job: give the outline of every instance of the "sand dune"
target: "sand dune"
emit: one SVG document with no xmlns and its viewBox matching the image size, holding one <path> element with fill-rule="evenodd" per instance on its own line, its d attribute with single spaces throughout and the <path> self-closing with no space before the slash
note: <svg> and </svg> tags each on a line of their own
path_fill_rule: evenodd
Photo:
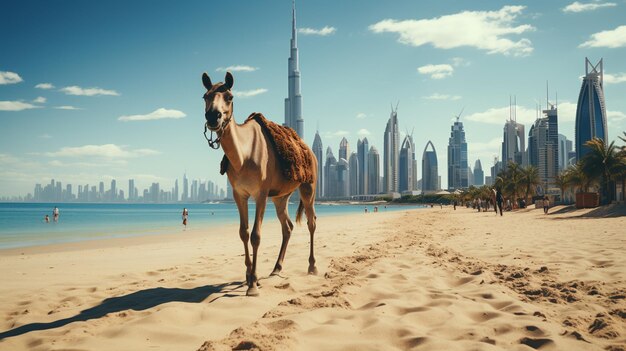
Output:
<svg viewBox="0 0 626 351">
<path fill-rule="evenodd" d="M 0 329 L 0 350 L 148 350 L 224 350 L 237 349 L 290 350 L 498 350 L 623 350 L 626 343 L 626 221 L 625 217 L 601 218 L 578 218 L 588 210 L 544 216 L 540 210 L 506 213 L 504 217 L 462 209 L 441 208 L 323 218 L 319 221 L 316 247 L 319 275 L 307 276 L 308 234 L 305 227 L 295 228 L 281 275 L 269 278 L 280 244 L 280 231 L 274 220 L 265 220 L 259 265 L 261 297 L 245 298 L 243 252 L 235 226 L 199 229 L 160 237 L 124 239 L 0 252 L 0 268 L 3 278 Z"/>
</svg>

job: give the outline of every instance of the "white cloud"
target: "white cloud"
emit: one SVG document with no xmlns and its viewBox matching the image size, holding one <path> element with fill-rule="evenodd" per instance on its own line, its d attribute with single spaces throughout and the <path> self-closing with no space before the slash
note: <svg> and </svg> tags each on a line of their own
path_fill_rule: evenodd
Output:
<svg viewBox="0 0 626 351">
<path fill-rule="evenodd" d="M 29 109 L 39 108 L 39 106 L 33 105 L 32 104 L 20 101 L 0 101 L 0 111 L 20 111 L 24 110 Z"/>
<path fill-rule="evenodd" d="M 83 108 L 80 108 L 68 105 L 61 105 L 63 106 L 58 106 L 54 107 L 55 109 L 66 110 L 80 110 Z"/>
<path fill-rule="evenodd" d="M 42 103 L 42 104 L 46 102 L 48 100 L 44 97 L 38 97 L 32 101 L 35 103 Z"/>
<path fill-rule="evenodd" d="M 606 84 L 615 84 L 622 83 L 626 82 L 626 73 L 620 73 L 614 74 L 604 73 L 603 78 L 603 82 Z"/>
<path fill-rule="evenodd" d="M 364 119 L 368 116 L 364 113 L 360 112 L 354 117 L 357 119 Z"/>
<path fill-rule="evenodd" d="M 574 122 L 576 117 L 577 103 L 573 103 L 568 101 L 559 102 L 558 107 L 558 116 L 559 122 Z"/>
<path fill-rule="evenodd" d="M 347 131 L 343 130 L 339 130 L 335 131 L 327 131 L 322 133 L 323 138 L 335 138 L 344 137 L 349 135 L 351 134 Z"/>
<path fill-rule="evenodd" d="M 488 110 L 471 114 L 465 117 L 466 120 L 483 123 L 502 125 L 509 119 L 509 105 L 504 107 L 496 108 L 489 108 Z M 518 105 L 516 109 L 516 119 L 518 123 L 527 124 L 533 123 L 537 116 L 536 110 L 527 108 L 523 106 Z"/>
<path fill-rule="evenodd" d="M 626 114 L 620 111 L 607 111 L 607 118 L 612 122 L 616 122 L 626 120 Z"/>
<path fill-rule="evenodd" d="M 23 80 L 17 73 L 6 71 L 0 71 L 0 85 L 2 85 L 15 84 L 23 81 Z"/>
<path fill-rule="evenodd" d="M 320 29 L 309 28 L 303 27 L 305 28 L 300 28 L 299 27 L 298 32 L 304 35 L 312 35 L 327 36 L 335 33 L 337 28 L 333 27 L 325 26 L 324 27 Z"/>
<path fill-rule="evenodd" d="M 124 121 L 144 121 L 148 120 L 171 119 L 178 119 L 183 118 L 187 115 L 184 112 L 172 109 L 160 108 L 148 114 L 140 115 L 136 115 L 120 116 L 117 120 Z"/>
<path fill-rule="evenodd" d="M 52 138 L 52 136 L 48 134 L 44 134 L 40 135 L 40 138 L 44 139 L 48 139 Z"/>
<path fill-rule="evenodd" d="M 215 71 L 221 72 L 225 72 L 229 71 L 234 72 L 250 72 L 258 70 L 258 69 L 259 68 L 250 66 L 244 65 L 231 65 L 233 66 L 223 67 L 218 67 Z"/>
<path fill-rule="evenodd" d="M 50 83 L 40 83 L 36 85 L 35 84 L 35 88 L 47 90 L 48 89 L 52 89 L 56 87 Z"/>
<path fill-rule="evenodd" d="M 575 1 L 561 10 L 564 12 L 572 12 L 576 13 L 588 11 L 592 11 L 601 8 L 618 6 L 614 3 L 602 3 L 598 2 L 592 3 L 582 3 Z"/>
<path fill-rule="evenodd" d="M 591 39 L 578 46 L 581 47 L 602 47 L 611 48 L 626 47 L 626 24 L 618 27 L 613 30 L 609 30 L 596 33 L 591 35 Z"/>
<path fill-rule="evenodd" d="M 446 77 L 451 76 L 454 70 L 452 66 L 448 64 L 438 64 L 436 65 L 430 64 L 424 66 L 418 67 L 417 70 L 420 74 L 429 75 L 433 79 L 442 79 Z"/>
<path fill-rule="evenodd" d="M 518 35 L 536 29 L 528 24 L 514 25 L 515 21 L 525 8 L 525 6 L 504 6 L 498 11 L 465 11 L 451 15 L 447 15 L 431 19 L 411 20 L 402 20 L 386 19 L 369 26 L 370 30 L 376 33 L 395 33 L 399 35 L 398 41 L 403 44 L 415 46 L 430 44 L 437 48 L 444 49 L 449 49 L 467 46 L 487 51 L 488 54 L 499 54 L 519 56 L 529 55 L 533 50 L 531 41 L 525 38 L 515 41 L 508 38 L 509 35 Z"/>
<path fill-rule="evenodd" d="M 51 157 L 93 157 L 109 159 L 123 159 L 154 155 L 160 154 L 160 152 L 149 149 L 140 149 L 130 150 L 123 146 L 119 146 L 114 144 L 106 144 L 102 145 L 87 145 L 76 147 L 62 147 L 59 151 L 46 153 L 44 155 Z"/>
<path fill-rule="evenodd" d="M 450 95 L 444 94 L 434 93 L 429 96 L 426 96 L 422 97 L 423 99 L 434 100 L 458 100 L 462 98 L 461 96 L 455 95 Z"/>
<path fill-rule="evenodd" d="M 480 153 L 497 152 L 501 146 L 502 142 L 502 137 L 496 137 L 487 142 L 468 142 L 468 150 L 471 150 L 471 153 Z"/>
<path fill-rule="evenodd" d="M 471 64 L 470 61 L 468 61 L 460 57 L 454 57 L 451 59 L 453 66 L 457 67 L 461 66 L 466 67 L 470 65 Z"/>
<path fill-rule="evenodd" d="M 360 129 L 357 133 L 357 135 L 362 136 L 367 136 L 371 135 L 371 132 L 369 130 L 365 129 Z"/>
<path fill-rule="evenodd" d="M 77 86 L 70 86 L 59 89 L 59 91 L 63 92 L 68 95 L 87 96 L 106 95 L 117 96 L 121 95 L 119 93 L 113 90 L 109 90 L 103 89 L 97 87 L 89 88 L 84 88 Z"/>
<path fill-rule="evenodd" d="M 235 97 L 245 98 L 250 97 L 265 93 L 269 90 L 262 88 L 259 89 L 255 89 L 246 91 L 239 91 L 233 90 L 232 92 Z"/>
</svg>

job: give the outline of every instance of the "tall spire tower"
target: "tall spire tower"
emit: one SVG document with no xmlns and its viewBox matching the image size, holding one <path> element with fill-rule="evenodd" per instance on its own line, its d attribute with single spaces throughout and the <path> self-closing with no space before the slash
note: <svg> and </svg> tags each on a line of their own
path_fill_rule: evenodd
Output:
<svg viewBox="0 0 626 351">
<path fill-rule="evenodd" d="M 288 98 L 285 99 L 285 121 L 284 125 L 290 127 L 295 130 L 300 137 L 304 137 L 304 120 L 302 116 L 302 96 L 300 90 L 300 77 L 297 41 L 296 16 L 295 1 L 294 0 L 292 6 L 292 35 L 290 43 L 290 56 L 288 60 Z"/>
</svg>

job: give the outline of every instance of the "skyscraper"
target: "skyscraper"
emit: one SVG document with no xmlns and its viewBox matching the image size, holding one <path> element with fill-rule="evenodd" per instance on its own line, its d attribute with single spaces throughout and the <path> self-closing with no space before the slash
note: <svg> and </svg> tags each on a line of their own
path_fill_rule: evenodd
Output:
<svg viewBox="0 0 626 351">
<path fill-rule="evenodd" d="M 601 59 L 595 66 L 585 57 L 585 76 L 584 76 L 578 100 L 575 125 L 575 146 L 577 159 L 580 160 L 587 152 L 586 147 L 583 145 L 595 137 L 602 139 L 606 141 L 607 135 L 607 120 L 603 87 L 603 60 Z"/>
<path fill-rule="evenodd" d="M 468 188 L 468 175 L 467 146 L 463 124 L 460 120 L 460 114 L 451 127 L 451 131 L 448 148 L 448 188 L 451 189 Z"/>
<path fill-rule="evenodd" d="M 566 169 L 569 165 L 569 155 L 573 148 L 573 144 L 571 140 L 568 140 L 565 135 L 559 134 L 558 137 L 558 149 L 559 157 L 558 155 L 559 165 L 559 171 Z"/>
<path fill-rule="evenodd" d="M 380 185 L 380 158 L 379 154 L 377 150 L 374 146 L 371 146 L 367 157 L 368 159 L 368 194 L 377 194 L 381 192 Z"/>
<path fill-rule="evenodd" d="M 507 120 L 503 130 L 502 158 L 503 168 L 507 167 L 508 162 L 515 162 L 521 166 L 527 163 L 525 155 L 525 138 L 524 125 L 518 123 L 514 120 Z"/>
<path fill-rule="evenodd" d="M 415 180 L 414 181 L 415 158 L 415 153 L 414 151 L 415 147 L 411 136 L 407 135 L 403 141 L 399 156 L 399 191 L 410 191 L 414 190 Z"/>
<path fill-rule="evenodd" d="M 178 202 L 179 200 L 179 190 L 178 181 L 176 178 L 172 194 L 172 199 L 174 202 Z M 137 194 L 136 194 L 137 196 L 139 195 Z"/>
<path fill-rule="evenodd" d="M 543 118 L 538 118 L 532 126 L 529 132 L 528 143 L 528 155 L 529 163 L 537 168 L 543 186 L 554 185 L 554 179 L 558 173 L 558 133 L 557 110 L 552 104 L 549 109 L 542 111 L 547 116 Z"/>
<path fill-rule="evenodd" d="M 114 178 L 112 181 L 111 179 L 110 197 L 110 201 L 116 201 L 117 197 L 117 194 L 116 181 Z"/>
<path fill-rule="evenodd" d="M 359 139 L 357 143 L 357 149 L 359 182 L 358 187 L 358 193 L 362 195 L 369 194 L 369 167 L 368 169 L 369 161 L 368 153 L 369 149 L 369 143 L 366 137 L 362 139 L 364 140 Z"/>
<path fill-rule="evenodd" d="M 312 146 L 312 150 L 317 160 L 318 165 L 317 174 L 316 197 L 319 199 L 323 197 L 324 192 L 323 183 L 324 185 L 323 168 L 323 146 L 321 138 L 318 131 L 316 131 L 314 141 Z"/>
<path fill-rule="evenodd" d="M 337 161 L 332 152 L 332 148 L 328 147 L 326 153 L 324 171 L 325 185 L 324 194 L 325 198 L 329 198 L 331 199 L 337 197 Z"/>
<path fill-rule="evenodd" d="M 336 171 L 337 169 L 337 197 L 341 198 L 345 198 L 349 196 L 350 180 L 350 170 L 349 165 L 347 160 L 341 157 L 337 162 Z"/>
<path fill-rule="evenodd" d="M 302 116 L 302 97 L 300 89 L 300 81 L 299 60 L 297 44 L 296 13 L 294 0 L 292 10 L 292 37 L 290 43 L 290 56 L 288 60 L 288 98 L 285 99 L 285 125 L 295 130 L 300 137 L 304 137 L 304 120 Z"/>
<path fill-rule="evenodd" d="M 438 183 L 439 176 L 438 171 L 438 164 L 436 151 L 434 146 L 429 139 L 424 149 L 422 161 L 422 193 L 426 193 L 433 192 L 439 190 Z M 431 151 L 428 150 L 430 144 Z"/>
<path fill-rule="evenodd" d="M 400 144 L 398 127 L 397 108 L 397 104 L 395 111 L 392 106 L 390 117 L 387 123 L 384 135 L 384 161 L 383 168 L 384 184 L 383 191 L 388 193 L 391 192 L 399 192 L 398 171 L 399 152 Z"/>
<path fill-rule="evenodd" d="M 484 173 L 480 159 L 477 159 L 475 163 L 474 170 L 474 178 L 473 185 L 477 186 L 481 186 L 485 184 L 484 181 Z"/>
<path fill-rule="evenodd" d="M 129 179 L 128 192 L 128 201 L 133 201 L 135 200 L 134 195 L 134 190 L 135 188 L 134 183 L 134 179 Z"/>
<path fill-rule="evenodd" d="M 359 194 L 359 180 L 360 182 L 359 166 L 357 153 L 352 152 L 349 158 L 349 195 L 351 196 Z"/>
<path fill-rule="evenodd" d="M 341 158 L 348 160 L 349 154 L 350 156 L 349 149 L 349 144 L 346 138 L 344 136 L 340 142 L 339 149 L 339 153 L 338 155 L 339 159 L 343 159 Z"/>
<path fill-rule="evenodd" d="M 189 189 L 188 178 L 186 177 L 186 173 L 184 173 L 183 180 L 183 193 L 182 191 L 181 201 L 184 202 L 189 201 Z"/>
</svg>

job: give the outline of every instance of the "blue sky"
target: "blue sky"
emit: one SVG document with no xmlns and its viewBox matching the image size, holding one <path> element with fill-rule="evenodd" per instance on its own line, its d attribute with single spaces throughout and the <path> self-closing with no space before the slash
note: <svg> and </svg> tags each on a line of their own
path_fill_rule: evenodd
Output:
<svg viewBox="0 0 626 351">
<path fill-rule="evenodd" d="M 54 178 L 67 183 L 92 185 L 115 178 L 125 191 L 128 178 L 135 178 L 140 191 L 156 180 L 167 190 L 186 171 L 191 178 L 210 179 L 225 187 L 226 179 L 218 173 L 222 152 L 209 149 L 202 135 L 203 109 L 201 75 L 206 70 L 214 81 L 223 81 L 224 68 L 235 67 L 235 117 L 240 122 L 255 110 L 281 123 L 287 89 L 287 65 L 291 20 L 291 1 L 199 1 L 177 2 L 155 1 L 3 1 L 0 7 L 1 52 L 0 63 L 0 196 L 23 195 L 33 190 L 33 184 Z M 626 4 L 624 0 L 601 1 L 433 2 L 418 1 L 323 1 L 302 0 L 297 2 L 305 139 L 311 144 L 318 124 L 325 148 L 330 145 L 335 153 L 344 135 L 354 151 L 358 137 L 365 136 L 380 150 L 391 103 L 400 102 L 398 114 L 402 131 L 413 130 L 419 160 L 429 138 L 437 148 L 442 186 L 446 186 L 446 148 L 452 119 L 462 108 L 471 166 L 478 157 L 486 168 L 492 165 L 493 156 L 498 154 L 510 95 L 517 96 L 518 119 L 528 127 L 535 117 L 535 104 L 545 105 L 545 84 L 549 81 L 552 102 L 558 91 L 560 132 L 573 140 L 575 111 L 586 56 L 595 61 L 604 58 L 606 103 L 609 114 L 609 136 L 612 141 L 626 129 Z"/>
</svg>

